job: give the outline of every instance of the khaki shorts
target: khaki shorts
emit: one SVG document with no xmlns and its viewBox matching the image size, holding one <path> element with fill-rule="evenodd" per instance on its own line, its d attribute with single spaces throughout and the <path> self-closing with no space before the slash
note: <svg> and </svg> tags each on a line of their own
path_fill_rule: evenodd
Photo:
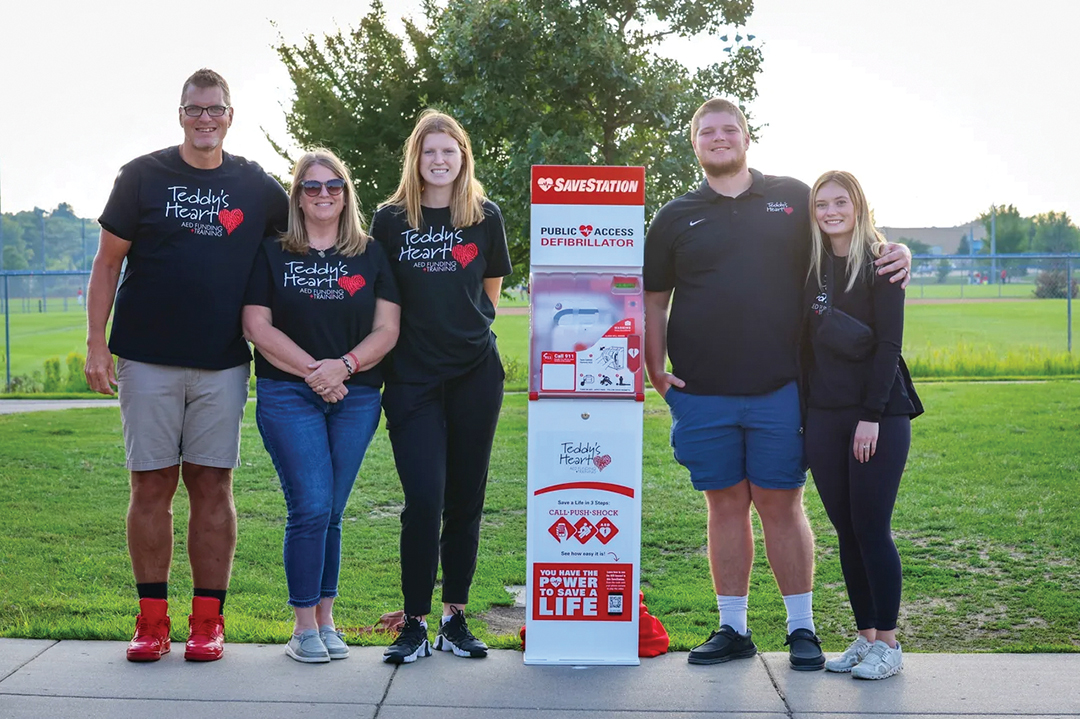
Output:
<svg viewBox="0 0 1080 719">
<path fill-rule="evenodd" d="M 246 364 L 223 370 L 208 370 L 143 363 L 120 358 L 116 367 L 128 470 L 150 471 L 178 465 L 182 462 L 217 468 L 233 468 L 239 465 L 240 427 L 247 401 L 250 365 Z"/>
</svg>

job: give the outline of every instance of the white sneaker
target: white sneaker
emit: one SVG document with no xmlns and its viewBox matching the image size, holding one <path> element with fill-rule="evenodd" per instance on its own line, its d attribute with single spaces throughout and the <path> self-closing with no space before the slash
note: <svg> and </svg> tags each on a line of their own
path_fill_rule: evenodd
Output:
<svg viewBox="0 0 1080 719">
<path fill-rule="evenodd" d="M 825 664 L 825 669 L 830 672 L 843 673 L 849 672 L 865 658 L 871 647 L 872 643 L 864 636 L 860 634 L 857 638 L 843 653 L 840 657 L 828 660 Z"/>
<path fill-rule="evenodd" d="M 874 680 L 887 678 L 894 675 L 902 669 L 903 661 L 901 647 L 898 642 L 896 648 L 892 648 L 880 640 L 875 642 L 863 660 L 851 670 L 853 678 Z"/>
</svg>

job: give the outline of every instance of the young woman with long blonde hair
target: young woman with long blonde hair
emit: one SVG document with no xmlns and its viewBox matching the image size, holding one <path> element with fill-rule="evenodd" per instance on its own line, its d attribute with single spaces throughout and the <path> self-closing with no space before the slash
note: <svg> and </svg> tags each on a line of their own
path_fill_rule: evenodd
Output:
<svg viewBox="0 0 1080 719">
<path fill-rule="evenodd" d="M 385 662 L 408 663 L 430 654 L 426 621 L 440 561 L 442 565 L 442 616 L 435 648 L 473 659 L 486 656 L 487 648 L 468 628 L 464 614 L 475 566 L 490 456 L 503 395 L 504 374 L 491 327 L 501 290 L 502 278 L 512 272 L 501 213 L 476 179 L 471 145 L 467 134 L 453 118 L 429 109 L 421 115 L 405 146 L 402 177 L 397 191 L 380 206 L 373 219 L 371 233 L 387 252 L 400 288 L 402 302 L 401 337 L 391 359 L 383 404 L 397 469 L 405 497 L 401 534 L 401 563 L 405 624 L 396 641 L 385 651 Z"/>
<path fill-rule="evenodd" d="M 904 288 L 875 273 L 873 264 L 887 244 L 876 229 L 861 186 L 852 174 L 833 170 L 820 176 L 809 195 L 812 221 L 812 254 L 806 294 L 807 320 L 803 346 L 806 353 L 804 389 L 806 393 L 805 448 L 816 487 L 838 535 L 841 564 L 859 635 L 843 655 L 825 663 L 826 671 L 849 672 L 859 679 L 884 679 L 902 668 L 902 651 L 895 637 L 901 590 L 901 563 L 891 533 L 891 518 L 910 444 L 910 420 L 923 411 L 901 356 L 904 307 Z"/>
</svg>

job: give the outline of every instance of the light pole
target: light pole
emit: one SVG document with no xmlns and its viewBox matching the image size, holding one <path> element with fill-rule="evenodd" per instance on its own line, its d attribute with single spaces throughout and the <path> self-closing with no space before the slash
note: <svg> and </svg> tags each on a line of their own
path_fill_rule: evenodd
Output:
<svg viewBox="0 0 1080 719">
<path fill-rule="evenodd" d="M 996 252 L 996 205 L 992 205 L 990 241 L 991 243 L 992 268 L 991 280 L 996 283 L 999 279 L 998 274 Z"/>
<path fill-rule="evenodd" d="M 41 247 L 42 269 L 43 274 L 47 268 L 46 261 L 45 229 L 44 222 L 45 211 L 43 209 L 39 215 Z M 47 311 L 46 279 L 44 273 L 41 278 L 42 292 L 42 312 Z"/>
</svg>

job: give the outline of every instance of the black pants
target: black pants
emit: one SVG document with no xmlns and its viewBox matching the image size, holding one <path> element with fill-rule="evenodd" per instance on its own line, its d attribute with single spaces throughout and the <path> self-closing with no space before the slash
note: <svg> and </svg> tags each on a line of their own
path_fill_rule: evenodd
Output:
<svg viewBox="0 0 1080 719">
<path fill-rule="evenodd" d="M 883 417 L 879 424 L 879 435 L 875 454 L 867 463 L 860 463 L 853 455 L 854 432 L 860 417 L 859 409 L 827 410 L 810 408 L 805 429 L 805 447 L 815 484 L 827 513 L 838 534 L 841 565 L 850 601 L 858 629 L 895 630 L 899 610 L 902 578 L 900 558 L 892 538 L 891 519 L 910 444 L 910 418 L 905 415 Z"/>
<path fill-rule="evenodd" d="M 440 556 L 443 570 L 442 602 L 465 605 L 476 565 L 479 535 L 491 451 L 503 396 L 504 374 L 498 352 L 493 350 L 480 364 L 462 376 L 430 384 L 387 383 L 382 399 L 397 470 L 405 495 L 400 543 L 404 612 L 412 617 L 429 614 Z"/>
</svg>

